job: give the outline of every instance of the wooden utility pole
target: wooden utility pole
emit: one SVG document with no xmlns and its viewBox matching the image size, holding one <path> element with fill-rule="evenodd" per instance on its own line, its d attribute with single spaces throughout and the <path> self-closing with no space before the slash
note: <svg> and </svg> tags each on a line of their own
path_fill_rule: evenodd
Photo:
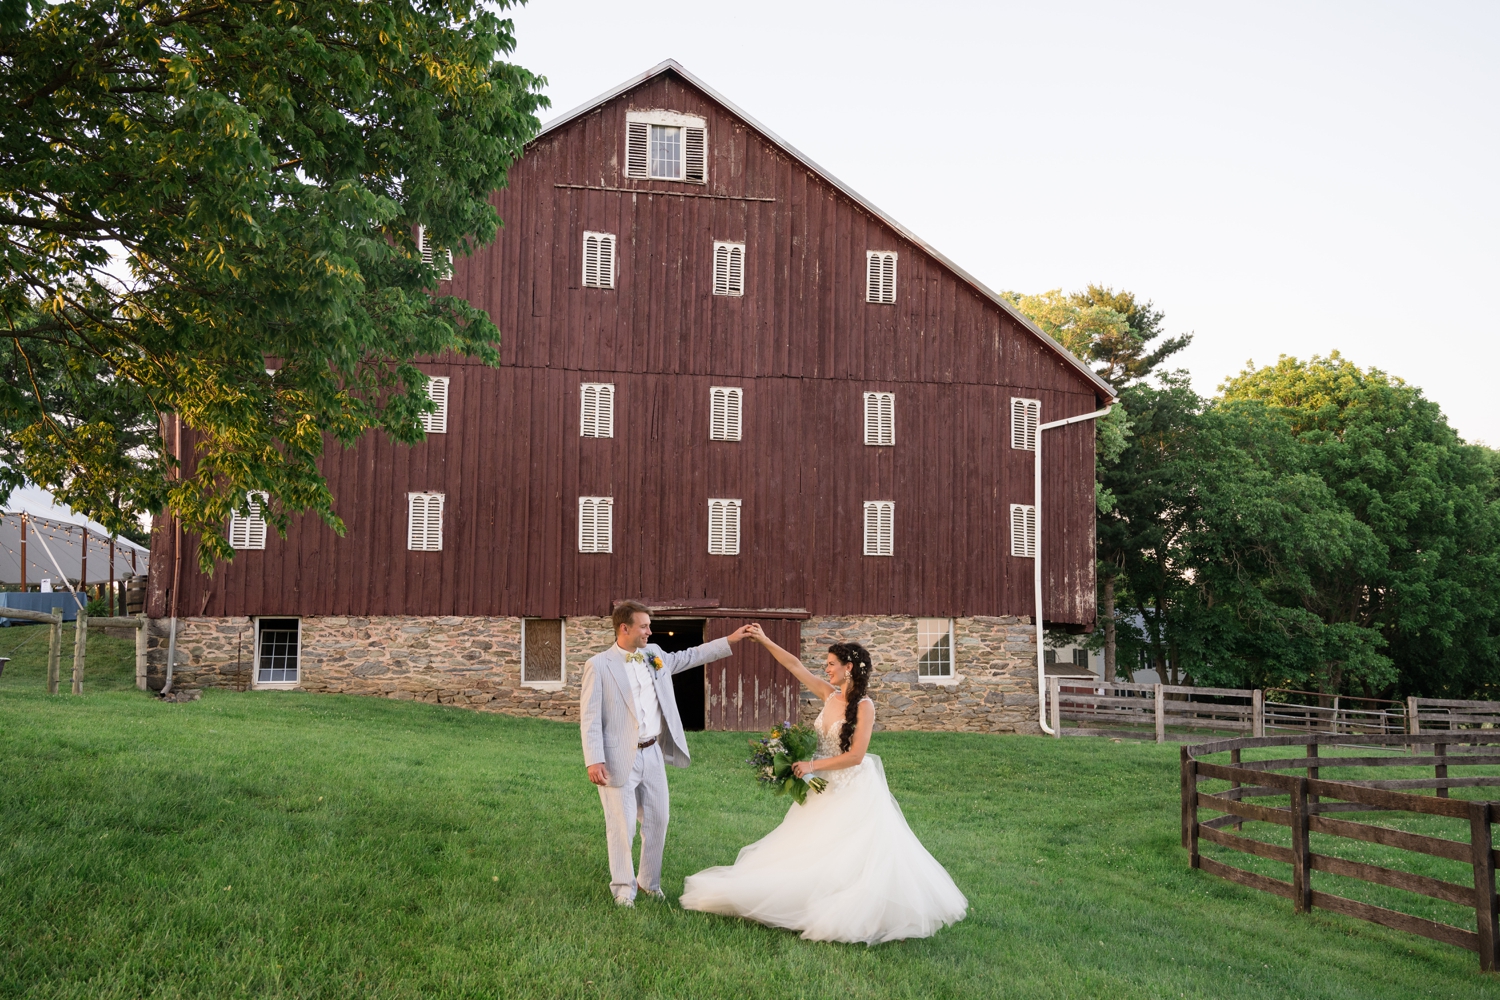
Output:
<svg viewBox="0 0 1500 1000">
<path fill-rule="evenodd" d="M 23 593 L 28 591 L 27 570 L 27 546 L 28 524 L 26 513 L 19 514 L 20 522 L 20 560 L 21 564 L 20 575 L 20 586 Z"/>
</svg>

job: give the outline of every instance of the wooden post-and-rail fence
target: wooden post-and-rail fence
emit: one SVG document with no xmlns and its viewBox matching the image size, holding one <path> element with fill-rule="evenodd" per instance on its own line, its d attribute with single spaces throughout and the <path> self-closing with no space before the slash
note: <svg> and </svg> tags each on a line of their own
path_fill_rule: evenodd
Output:
<svg viewBox="0 0 1500 1000">
<path fill-rule="evenodd" d="M 1191 866 L 1240 884 L 1292 899 L 1296 912 L 1325 909 L 1475 951 L 1485 972 L 1500 969 L 1500 910 L 1497 905 L 1494 827 L 1500 802 L 1449 797 L 1450 788 L 1500 787 L 1500 774 L 1450 774 L 1449 770 L 1500 765 L 1500 731 L 1465 730 L 1410 736 L 1354 736 L 1331 734 L 1232 739 L 1181 748 L 1181 836 Z M 1475 930 L 1471 930 L 1314 889 L 1313 872 L 1321 872 L 1433 898 L 1474 910 Z M 1473 871 L 1467 884 L 1349 859 L 1312 849 L 1312 834 L 1343 840 L 1323 843 L 1330 852 L 1346 841 L 1358 841 L 1462 863 Z M 1355 814 L 1368 812 L 1448 819 L 1450 830 L 1462 830 L 1461 840 L 1355 821 Z M 1290 881 L 1239 868 L 1199 852 L 1202 842 L 1291 865 Z M 1435 777 L 1333 781 L 1320 776 L 1333 768 L 1432 768 Z M 1289 846 L 1230 832 L 1250 822 L 1289 827 Z M 1244 760 L 1244 752 L 1298 746 L 1304 754 L 1287 758 Z M 1350 755 L 1319 754 L 1320 746 L 1336 746 Z M 1210 792 L 1199 788 L 1205 780 L 1229 785 Z M 1285 800 L 1286 805 L 1251 802 L 1253 798 Z M 1205 758 L 1228 753 L 1227 765 Z M 1200 821 L 1201 808 L 1221 814 Z M 1436 795 L 1415 794 L 1414 790 L 1431 788 Z"/>
<path fill-rule="evenodd" d="M 90 627 L 126 627 L 136 629 L 136 676 L 138 688 L 145 689 L 146 663 L 146 620 L 144 616 L 121 617 L 89 616 L 81 613 L 76 617 L 75 625 L 71 689 L 73 694 L 82 694 L 85 671 L 88 631 Z M 20 609 L 0 608 L 0 617 L 50 625 L 47 681 L 49 694 L 58 694 L 60 686 L 61 635 L 64 618 L 63 607 L 54 607 L 51 614 Z"/>
</svg>

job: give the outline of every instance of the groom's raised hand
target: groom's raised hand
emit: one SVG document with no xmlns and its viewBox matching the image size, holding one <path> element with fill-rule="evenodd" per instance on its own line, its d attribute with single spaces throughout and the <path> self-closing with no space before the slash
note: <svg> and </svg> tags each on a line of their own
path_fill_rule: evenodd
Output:
<svg viewBox="0 0 1500 1000">
<path fill-rule="evenodd" d="M 758 629 L 758 626 L 754 624 L 748 624 L 737 629 L 727 637 L 729 643 L 734 644 L 752 635 L 753 630 Z"/>
<path fill-rule="evenodd" d="M 601 786 L 607 785 L 608 780 L 608 776 L 605 764 L 600 763 L 589 765 L 587 769 L 589 780 L 596 785 Z"/>
</svg>

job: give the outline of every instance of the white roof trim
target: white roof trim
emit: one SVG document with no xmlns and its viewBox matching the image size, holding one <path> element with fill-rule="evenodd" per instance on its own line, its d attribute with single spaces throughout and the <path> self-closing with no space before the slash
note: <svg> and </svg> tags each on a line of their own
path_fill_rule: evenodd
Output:
<svg viewBox="0 0 1500 1000">
<path fill-rule="evenodd" d="M 669 59 L 542 125 L 537 139 L 668 70 L 674 71 L 801 163 L 827 181 L 988 298 L 1081 373 L 1112 403 L 1118 398 L 1114 389 L 1061 344 L 1037 326 L 1011 303 L 809 158 L 691 73 L 675 60 Z"/>
</svg>

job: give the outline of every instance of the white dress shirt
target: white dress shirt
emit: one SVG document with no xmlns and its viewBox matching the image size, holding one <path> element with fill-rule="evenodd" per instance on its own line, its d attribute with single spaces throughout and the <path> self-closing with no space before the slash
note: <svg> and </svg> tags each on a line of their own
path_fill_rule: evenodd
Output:
<svg viewBox="0 0 1500 1000">
<path fill-rule="evenodd" d="M 660 735 L 662 721 L 660 707 L 654 686 L 654 668 L 645 661 L 645 650 L 635 651 L 642 659 L 632 661 L 632 652 L 621 649 L 626 657 L 626 667 L 630 680 L 635 704 L 638 726 L 638 742 L 644 742 Z"/>
</svg>

